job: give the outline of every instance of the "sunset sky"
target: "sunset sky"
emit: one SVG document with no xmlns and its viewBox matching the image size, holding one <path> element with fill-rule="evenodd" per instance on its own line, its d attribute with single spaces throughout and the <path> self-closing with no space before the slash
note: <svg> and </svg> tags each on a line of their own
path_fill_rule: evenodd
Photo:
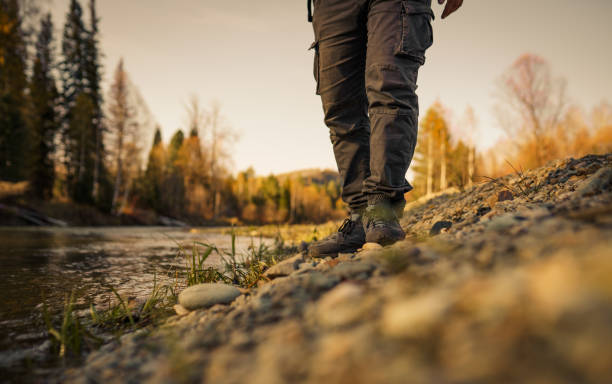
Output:
<svg viewBox="0 0 612 384">
<path fill-rule="evenodd" d="M 313 52 L 307 50 L 313 39 L 312 25 L 306 22 L 306 2 L 302 0 L 98 0 L 106 89 L 118 60 L 122 57 L 133 82 L 139 88 L 155 118 L 162 128 L 165 142 L 178 127 L 185 128 L 185 104 L 193 93 L 206 105 L 216 99 L 229 123 L 241 136 L 234 148 L 234 171 L 242 170 L 252 165 L 258 174 L 277 173 L 305 168 L 335 168 L 328 131 L 324 125 L 320 99 L 314 93 L 315 86 L 312 72 Z M 461 118 L 467 105 L 472 105 L 479 120 L 478 144 L 480 148 L 490 147 L 501 135 L 493 113 L 495 81 L 522 52 L 539 54 L 551 63 L 555 75 L 566 77 L 571 101 L 588 109 L 604 99 L 612 102 L 612 22 L 612 0 L 465 0 L 463 8 L 443 22 L 439 17 L 442 8 L 434 1 L 434 44 L 427 54 L 427 63 L 420 71 L 419 88 L 421 115 L 438 98 L 451 112 L 451 124 L 456 124 Z M 48 0 L 59 38 L 69 0 Z"/>
</svg>

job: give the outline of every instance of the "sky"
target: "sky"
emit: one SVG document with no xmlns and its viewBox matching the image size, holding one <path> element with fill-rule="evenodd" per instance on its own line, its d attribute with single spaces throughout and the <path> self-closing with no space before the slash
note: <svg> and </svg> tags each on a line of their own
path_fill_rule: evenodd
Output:
<svg viewBox="0 0 612 384">
<path fill-rule="evenodd" d="M 97 0 L 97 8 L 100 19 L 101 46 L 104 56 L 104 85 L 107 89 L 118 61 L 123 58 L 132 81 L 139 89 L 159 126 L 165 143 L 178 128 L 185 129 L 185 106 L 191 96 L 195 94 L 206 107 L 217 101 L 227 122 L 240 136 L 233 148 L 234 172 L 252 166 L 258 174 L 280 173 L 307 168 L 335 168 L 328 130 L 324 124 L 320 98 L 316 96 L 313 75 L 313 52 L 307 50 L 313 40 L 312 25 L 306 21 L 306 1 L 299 0 Z M 612 52 L 610 39 L 612 35 L 612 0 L 465 0 L 462 8 L 445 20 L 439 18 L 443 8 L 433 0 L 436 19 L 433 23 L 434 45 L 427 51 L 427 61 L 419 74 L 420 115 L 437 99 L 447 108 L 452 130 L 458 125 L 468 105 L 472 106 L 478 120 L 477 146 L 481 149 L 490 148 L 503 134 L 493 113 L 495 85 L 502 73 L 523 53 L 530 52 L 541 56 L 551 63 L 553 74 L 567 79 L 569 100 L 587 110 L 603 100 L 612 101 Z M 47 0 L 48 7 L 53 16 L 59 38 L 70 0 Z"/>
</svg>

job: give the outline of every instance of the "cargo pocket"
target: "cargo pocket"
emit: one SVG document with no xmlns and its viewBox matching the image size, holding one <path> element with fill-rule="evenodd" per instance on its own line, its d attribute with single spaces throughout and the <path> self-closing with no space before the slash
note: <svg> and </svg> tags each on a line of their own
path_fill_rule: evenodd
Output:
<svg viewBox="0 0 612 384">
<path fill-rule="evenodd" d="M 433 43 L 433 33 L 431 24 L 431 20 L 435 18 L 430 6 L 413 1 L 402 0 L 401 20 L 402 26 L 400 42 L 395 52 L 396 55 L 401 56 L 408 57 L 420 63 L 421 65 L 425 63 L 425 52 Z"/>
<path fill-rule="evenodd" d="M 311 44 L 309 50 L 313 50 L 314 48 L 314 59 L 313 72 L 316 83 L 316 94 L 318 95 L 320 94 L 319 79 L 320 72 L 319 55 L 319 45 L 318 41 L 316 41 Z"/>
</svg>

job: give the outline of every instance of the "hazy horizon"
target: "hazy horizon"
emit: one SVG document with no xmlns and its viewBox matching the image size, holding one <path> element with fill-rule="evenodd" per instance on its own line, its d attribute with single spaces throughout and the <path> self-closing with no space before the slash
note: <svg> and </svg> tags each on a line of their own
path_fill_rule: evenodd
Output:
<svg viewBox="0 0 612 384">
<path fill-rule="evenodd" d="M 312 71 L 313 52 L 306 50 L 313 39 L 312 27 L 306 20 L 306 8 L 302 1 L 292 2 L 280 1 L 227 3 L 220 0 L 167 2 L 162 0 L 134 1 L 105 0 L 97 2 L 101 34 L 101 48 L 104 54 L 104 91 L 121 56 L 134 84 L 139 88 L 155 119 L 161 126 L 165 143 L 178 128 L 184 129 L 185 104 L 193 93 L 206 105 L 216 99 L 229 123 L 241 136 L 233 150 L 234 172 L 253 166 L 258 174 L 283 173 L 301 169 L 322 168 L 336 169 L 319 98 L 314 93 L 315 86 Z M 494 83 L 519 55 L 528 52 L 540 55 L 550 62 L 554 75 L 567 78 L 570 102 L 589 109 L 604 99 L 610 101 L 612 52 L 608 49 L 612 28 L 606 19 L 612 12 L 612 2 L 604 0 L 577 2 L 569 0 L 514 1 L 466 0 L 462 9 L 444 21 L 440 20 L 441 7 L 434 3 L 434 44 L 427 54 L 427 62 L 419 74 L 420 115 L 437 99 L 451 112 L 451 126 L 457 124 L 468 105 L 472 106 L 480 123 L 477 143 L 480 149 L 489 147 L 503 135 L 492 112 Z M 69 0 L 51 0 L 50 7 L 56 28 L 57 54 Z"/>
</svg>

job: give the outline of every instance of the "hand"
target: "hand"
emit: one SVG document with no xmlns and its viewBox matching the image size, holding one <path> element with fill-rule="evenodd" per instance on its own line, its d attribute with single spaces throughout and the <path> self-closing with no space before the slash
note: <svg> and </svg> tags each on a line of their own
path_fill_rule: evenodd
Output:
<svg viewBox="0 0 612 384">
<path fill-rule="evenodd" d="M 441 18 L 444 19 L 455 11 L 462 6 L 463 0 L 448 0 L 445 7 L 443 12 Z M 439 5 L 440 4 L 445 4 L 443 3 L 447 0 L 438 0 Z"/>
</svg>

